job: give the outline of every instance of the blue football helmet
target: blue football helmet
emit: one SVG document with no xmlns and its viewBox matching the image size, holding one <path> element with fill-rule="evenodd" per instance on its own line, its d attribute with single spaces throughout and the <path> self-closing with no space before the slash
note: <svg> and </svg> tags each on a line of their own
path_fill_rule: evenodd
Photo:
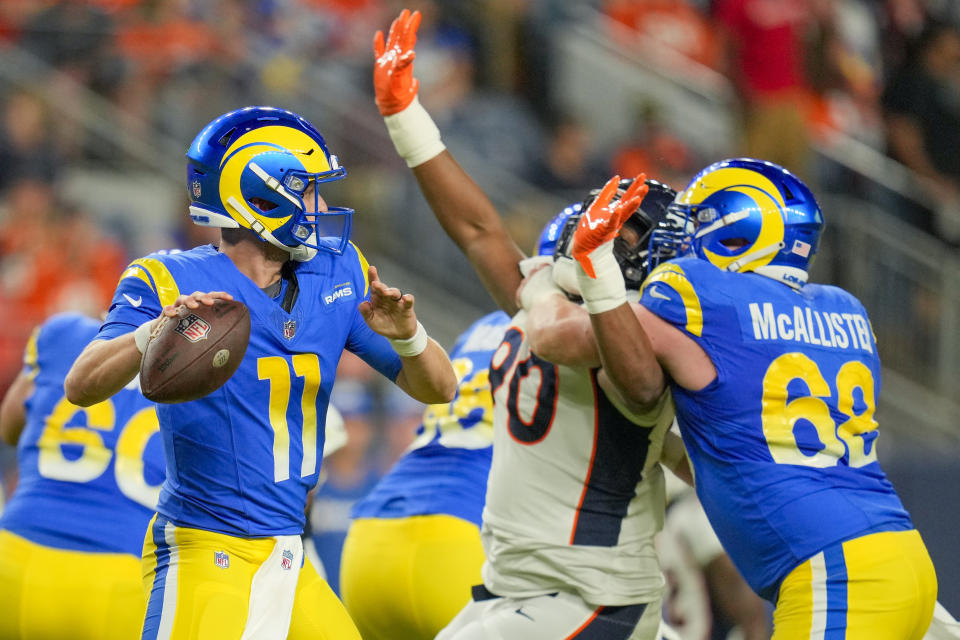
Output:
<svg viewBox="0 0 960 640">
<path fill-rule="evenodd" d="M 346 176 L 346 171 L 329 151 L 321 134 L 305 119 L 290 111 L 268 107 L 247 107 L 222 115 L 206 126 L 194 139 L 188 152 L 187 185 L 191 200 L 190 214 L 194 223 L 203 226 L 251 229 L 264 241 L 289 252 L 295 261 L 310 260 L 320 249 L 341 254 L 349 240 L 353 209 L 330 206 L 327 211 L 319 212 L 319 184 L 341 179 Z M 314 185 L 313 209 L 310 213 L 302 197 L 312 181 Z"/>
<path fill-rule="evenodd" d="M 769 162 L 746 158 L 738 158 L 715 163 L 701 171 L 677 197 L 670 211 L 683 215 L 695 230 L 683 240 L 688 251 L 724 270 L 738 272 L 753 272 L 775 279 L 795 288 L 803 286 L 807 282 L 809 266 L 816 252 L 824 222 L 821 210 L 809 188 L 798 178 L 784 168 Z M 655 242 L 663 242 L 659 235 Z M 677 242 L 675 235 L 670 241 Z"/>
<path fill-rule="evenodd" d="M 576 215 L 578 216 L 582 209 L 582 202 L 577 202 L 566 207 L 552 218 L 543 228 L 538 238 L 535 251 L 536 255 L 541 256 L 553 256 L 558 242 L 567 220 L 572 216 Z"/>
<path fill-rule="evenodd" d="M 650 242 L 650 234 L 667 216 L 668 210 L 676 195 L 675 190 L 665 184 L 649 178 L 646 182 L 649 188 L 639 207 L 624 223 L 614 242 L 613 253 L 619 264 L 627 288 L 638 290 L 649 271 L 648 249 Z M 572 239 L 582 212 L 591 206 L 601 190 L 595 188 L 582 203 L 575 215 L 568 216 L 558 239 L 554 256 L 556 261 L 563 260 L 572 260 Z M 618 199 L 626 192 L 633 180 L 626 179 L 621 181 L 614 199 Z"/>
</svg>

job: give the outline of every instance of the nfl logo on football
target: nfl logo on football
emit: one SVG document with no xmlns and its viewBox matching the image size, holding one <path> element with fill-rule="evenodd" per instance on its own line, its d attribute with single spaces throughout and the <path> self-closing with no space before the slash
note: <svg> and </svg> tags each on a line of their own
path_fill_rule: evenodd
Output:
<svg viewBox="0 0 960 640">
<path fill-rule="evenodd" d="M 201 194 L 201 184 L 199 180 L 194 180 L 191 185 L 192 189 L 193 197 L 196 198 L 200 198 Z"/>
<path fill-rule="evenodd" d="M 293 556 L 292 552 L 288 550 L 284 550 L 282 553 L 281 564 L 282 569 L 287 570 L 291 569 L 293 561 Z"/>
<path fill-rule="evenodd" d="M 180 319 L 175 331 L 183 336 L 191 342 L 195 343 L 207 337 L 211 326 L 204 320 L 195 314 L 190 314 L 184 318 Z"/>
<path fill-rule="evenodd" d="M 215 551 L 214 556 L 216 566 L 222 569 L 226 569 L 230 567 L 229 555 L 222 551 Z"/>
</svg>

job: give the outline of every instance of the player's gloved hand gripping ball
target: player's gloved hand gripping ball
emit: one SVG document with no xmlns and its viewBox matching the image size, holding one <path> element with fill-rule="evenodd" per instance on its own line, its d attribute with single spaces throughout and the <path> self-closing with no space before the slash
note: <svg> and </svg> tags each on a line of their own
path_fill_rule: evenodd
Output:
<svg viewBox="0 0 960 640">
<path fill-rule="evenodd" d="M 621 198 L 614 200 L 620 181 L 620 176 L 613 176 L 605 185 L 592 204 L 581 216 L 573 238 L 572 255 L 579 265 L 577 279 L 580 292 L 590 313 L 601 313 L 626 303 L 626 288 L 622 272 L 614 254 L 614 240 L 623 225 L 640 205 L 649 188 L 644 174 L 639 174 Z"/>
</svg>

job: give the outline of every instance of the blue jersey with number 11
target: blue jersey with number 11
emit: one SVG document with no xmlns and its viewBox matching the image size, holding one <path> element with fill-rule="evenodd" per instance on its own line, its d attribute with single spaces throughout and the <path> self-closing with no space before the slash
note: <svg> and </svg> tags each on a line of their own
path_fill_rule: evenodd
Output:
<svg viewBox="0 0 960 640">
<path fill-rule="evenodd" d="M 164 473 L 163 456 L 154 404 L 142 396 L 136 379 L 109 399 L 85 408 L 69 403 L 62 385 L 70 366 L 89 341 L 97 334 L 99 322 L 79 314 L 70 313 L 53 316 L 34 333 L 25 352 L 25 372 L 33 378 L 34 389 L 26 402 L 26 424 L 18 443 L 19 484 L 0 521 L 0 527 L 38 544 L 66 550 L 102 553 L 126 553 L 139 557 L 149 518 L 153 515 Z"/>
<path fill-rule="evenodd" d="M 392 381 L 402 369 L 400 359 L 387 340 L 369 329 L 357 307 L 368 296 L 367 263 L 351 243 L 341 256 L 322 251 L 309 262 L 291 264 L 299 292 L 292 304 L 282 304 L 294 282 L 285 278 L 278 298 L 271 298 L 236 267 L 231 259 L 210 245 L 175 254 L 156 254 L 133 262 L 121 277 L 108 318 L 98 338 L 112 338 L 129 332 L 174 302 L 180 293 L 226 291 L 249 308 L 251 320 L 250 342 L 239 368 L 221 388 L 200 400 L 157 407 L 168 470 L 157 510 L 177 525 L 245 537 L 261 537 L 302 533 L 307 492 L 316 484 L 322 455 L 325 415 L 337 365 L 344 349 L 351 350 Z"/>
<path fill-rule="evenodd" d="M 717 379 L 696 393 L 673 385 L 678 423 L 695 470 L 697 491 L 717 535 L 747 581 L 759 594 L 770 597 L 788 572 L 829 545 L 871 533 L 912 529 L 911 520 L 877 461 L 876 397 L 880 388 L 880 367 L 875 341 L 865 310 L 857 299 L 837 287 L 808 284 L 797 290 L 758 274 L 724 272 L 703 259 L 683 258 L 659 266 L 645 282 L 641 303 L 696 341 L 707 353 L 717 369 Z"/>
</svg>

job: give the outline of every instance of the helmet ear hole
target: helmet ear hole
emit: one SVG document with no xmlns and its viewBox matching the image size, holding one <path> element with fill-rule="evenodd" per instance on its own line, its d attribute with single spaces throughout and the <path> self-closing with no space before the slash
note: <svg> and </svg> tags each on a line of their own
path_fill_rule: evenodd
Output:
<svg viewBox="0 0 960 640">
<path fill-rule="evenodd" d="M 248 199 L 249 203 L 260 211 L 263 212 L 268 212 L 278 207 L 279 206 L 275 203 L 265 199 L 257 197 L 252 197 Z"/>
<path fill-rule="evenodd" d="M 233 135 L 236 130 L 236 127 L 230 129 L 226 132 L 218 139 L 217 143 L 223 147 L 227 147 Z"/>
<path fill-rule="evenodd" d="M 751 242 L 747 239 L 742 237 L 737 237 L 733 238 L 729 238 L 719 241 L 726 248 L 732 250 L 736 250 L 748 245 Z"/>
</svg>

